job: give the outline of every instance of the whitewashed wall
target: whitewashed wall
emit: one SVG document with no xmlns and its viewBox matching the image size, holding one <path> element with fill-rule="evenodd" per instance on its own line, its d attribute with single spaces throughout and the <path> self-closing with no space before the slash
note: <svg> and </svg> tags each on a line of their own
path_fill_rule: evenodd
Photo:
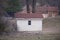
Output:
<svg viewBox="0 0 60 40">
<path fill-rule="evenodd" d="M 40 19 L 36 20 L 31 20 L 31 25 L 28 25 L 28 20 L 24 19 L 26 20 L 17 20 L 17 25 L 18 31 L 42 31 L 42 20 L 38 20 Z"/>
</svg>

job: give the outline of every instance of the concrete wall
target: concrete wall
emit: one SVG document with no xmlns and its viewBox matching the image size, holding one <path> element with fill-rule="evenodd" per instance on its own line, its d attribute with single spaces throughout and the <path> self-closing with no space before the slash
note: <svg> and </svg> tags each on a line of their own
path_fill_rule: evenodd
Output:
<svg viewBox="0 0 60 40">
<path fill-rule="evenodd" d="M 36 19 L 38 20 L 30 20 L 31 21 L 31 25 L 28 25 L 28 20 L 29 22 L 28 18 L 27 20 L 23 19 L 25 20 L 17 20 L 17 25 L 18 31 L 42 31 L 42 20 Z"/>
</svg>

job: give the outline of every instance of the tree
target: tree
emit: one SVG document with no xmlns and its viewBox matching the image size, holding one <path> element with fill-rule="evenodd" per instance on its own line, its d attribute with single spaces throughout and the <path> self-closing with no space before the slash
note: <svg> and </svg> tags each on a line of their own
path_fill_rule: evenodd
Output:
<svg viewBox="0 0 60 40">
<path fill-rule="evenodd" d="M 30 13 L 29 2 L 29 0 L 26 0 L 27 9 L 27 13 Z"/>
<path fill-rule="evenodd" d="M 14 13 L 20 11 L 21 11 L 22 5 L 20 1 L 21 0 L 12 0 L 8 1 L 8 7 L 6 8 L 6 12 L 7 11 L 9 15 L 14 16 Z"/>
<path fill-rule="evenodd" d="M 22 6 L 23 6 L 22 0 L 0 0 L 0 8 L 1 8 L 11 16 L 14 16 L 14 13 L 22 10 Z M 3 12 L 2 11 L 2 13 L 3 13 Z"/>
<path fill-rule="evenodd" d="M 37 0 L 33 0 L 32 3 L 32 13 L 35 13 L 36 1 Z"/>
</svg>

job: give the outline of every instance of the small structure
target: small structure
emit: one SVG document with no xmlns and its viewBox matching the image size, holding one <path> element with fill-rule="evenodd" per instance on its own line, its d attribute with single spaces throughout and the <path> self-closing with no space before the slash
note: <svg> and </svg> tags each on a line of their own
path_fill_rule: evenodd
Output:
<svg viewBox="0 0 60 40">
<path fill-rule="evenodd" d="M 18 31 L 42 31 L 42 20 L 43 16 L 40 14 L 35 14 L 37 13 L 33 14 L 32 13 L 30 14 L 26 13 L 28 14 L 22 13 L 24 14 L 20 13 L 21 14 L 17 13 L 16 16 L 17 21 L 17 25 Z"/>
<path fill-rule="evenodd" d="M 51 13 L 52 14 L 53 14 L 54 17 L 55 15 L 54 14 L 58 15 L 56 14 L 58 14 L 58 8 L 56 7 L 52 7 L 48 5 L 41 6 L 39 7 L 40 6 L 33 7 L 36 8 L 36 10 L 33 10 L 36 12 L 32 12 L 31 8 L 32 9 L 34 8 L 32 7 L 31 6 L 30 4 L 28 8 L 29 10 L 27 13 L 26 6 L 24 7 L 22 12 L 19 12 L 15 14 L 15 16 L 17 20 L 17 25 L 18 31 L 42 31 L 42 24 L 43 18 L 46 18 L 50 16 Z M 51 14 L 51 16 L 52 18 L 52 15 Z"/>
<path fill-rule="evenodd" d="M 48 15 L 48 17 L 53 17 L 58 16 L 59 11 L 57 6 L 51 6 L 47 4 L 46 4 L 42 6 L 37 6 L 36 9 L 36 13 L 42 13 L 44 15 Z"/>
</svg>

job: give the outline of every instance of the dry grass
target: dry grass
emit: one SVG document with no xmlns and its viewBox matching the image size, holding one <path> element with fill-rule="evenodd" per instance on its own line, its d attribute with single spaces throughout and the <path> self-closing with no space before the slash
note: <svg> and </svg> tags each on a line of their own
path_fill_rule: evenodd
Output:
<svg viewBox="0 0 60 40">
<path fill-rule="evenodd" d="M 13 35 L 7 36 L 0 37 L 1 40 L 60 40 L 60 36 L 56 35 L 49 35 L 45 34 L 47 35 L 39 34 L 32 34 L 24 33 L 20 34 L 20 33 L 15 35 L 11 36 Z"/>
</svg>

